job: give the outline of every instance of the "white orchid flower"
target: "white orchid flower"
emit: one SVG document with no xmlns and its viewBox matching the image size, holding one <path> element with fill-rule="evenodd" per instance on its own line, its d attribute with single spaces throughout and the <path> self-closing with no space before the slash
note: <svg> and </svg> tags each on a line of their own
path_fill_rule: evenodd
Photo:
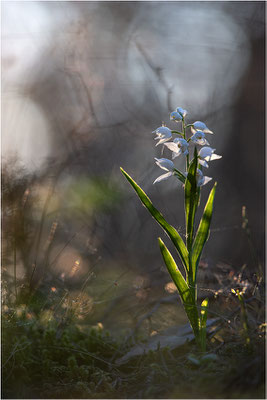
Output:
<svg viewBox="0 0 267 400">
<path fill-rule="evenodd" d="M 180 122 L 182 120 L 182 116 L 179 112 L 175 111 L 174 111 L 172 112 L 171 112 L 170 116 L 170 120 L 177 121 L 175 122 Z"/>
<path fill-rule="evenodd" d="M 205 133 L 213 134 L 213 132 L 205 125 L 206 124 L 200 121 L 197 121 L 192 124 L 191 130 L 193 134 L 197 132 L 195 131 L 203 131 Z"/>
<path fill-rule="evenodd" d="M 198 129 L 190 139 L 191 141 L 195 143 L 203 146 L 204 145 L 209 145 L 209 144 L 205 137 L 205 133 L 199 130 Z"/>
<path fill-rule="evenodd" d="M 189 144 L 185 139 L 181 138 L 175 138 L 173 142 L 168 143 L 164 143 L 164 145 L 170 149 L 173 153 L 172 154 L 172 159 L 173 159 L 179 156 L 181 154 L 186 155 L 190 154 L 188 150 Z"/>
<path fill-rule="evenodd" d="M 197 186 L 202 186 L 206 184 L 211 180 L 213 179 L 211 177 L 203 176 L 203 172 L 199 169 L 197 168 L 196 174 Z M 189 172 L 185 172 L 184 174 L 187 178 L 188 173 Z"/>
<path fill-rule="evenodd" d="M 169 172 L 159 176 L 153 183 L 154 184 L 167 179 L 171 176 L 173 175 L 174 168 L 174 164 L 171 160 L 164 158 L 159 159 L 155 158 L 156 162 L 157 165 L 162 169 Z"/>
<path fill-rule="evenodd" d="M 199 164 L 200 164 L 205 167 L 208 168 L 209 166 L 207 162 L 222 158 L 222 156 L 220 155 L 214 154 L 214 151 L 217 149 L 213 149 L 210 147 L 205 147 L 201 148 L 198 154 L 199 160 Z"/>
<path fill-rule="evenodd" d="M 159 140 L 156 146 L 169 140 L 172 138 L 172 134 L 170 129 L 169 128 L 165 126 L 161 126 L 151 133 L 156 133 L 157 137 L 156 136 L 155 140 Z"/>
<path fill-rule="evenodd" d="M 199 169 L 197 169 L 196 174 L 197 181 L 197 185 L 198 187 L 202 186 L 206 184 L 213 179 L 211 177 L 203 176 L 203 172 Z"/>
<path fill-rule="evenodd" d="M 187 114 L 188 113 L 187 110 L 186 110 L 181 107 L 177 107 L 176 111 L 183 117 L 185 117 Z"/>
</svg>

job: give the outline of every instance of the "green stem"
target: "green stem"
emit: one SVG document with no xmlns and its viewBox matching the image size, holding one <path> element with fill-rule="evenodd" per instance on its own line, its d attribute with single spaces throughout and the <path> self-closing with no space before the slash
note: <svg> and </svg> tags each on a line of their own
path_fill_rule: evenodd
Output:
<svg viewBox="0 0 267 400">
<path fill-rule="evenodd" d="M 186 141 L 187 140 L 186 137 L 186 128 L 187 126 L 185 125 L 184 116 L 182 119 L 182 123 L 183 137 Z M 186 157 L 186 172 L 188 171 L 189 165 L 189 153 Z"/>
<path fill-rule="evenodd" d="M 171 133 L 180 134 L 178 135 L 184 136 L 184 134 L 182 132 L 174 130 L 172 130 Z"/>
<path fill-rule="evenodd" d="M 237 290 L 236 292 L 240 303 L 241 313 L 241 317 L 243 329 L 243 333 L 245 338 L 246 344 L 249 345 L 250 343 L 250 338 L 249 334 L 248 321 L 246 308 L 244 300 L 242 293 L 241 293 Z"/>
</svg>

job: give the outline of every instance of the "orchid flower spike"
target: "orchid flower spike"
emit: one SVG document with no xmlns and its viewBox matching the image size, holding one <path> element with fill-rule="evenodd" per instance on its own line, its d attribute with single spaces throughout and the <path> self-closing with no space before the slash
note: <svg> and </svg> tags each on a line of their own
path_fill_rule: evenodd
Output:
<svg viewBox="0 0 267 400">
<path fill-rule="evenodd" d="M 169 172 L 159 176 L 153 183 L 154 184 L 167 179 L 171 176 L 173 175 L 174 168 L 174 164 L 171 160 L 164 158 L 159 159 L 155 158 L 156 162 L 157 165 L 162 169 Z"/>
<path fill-rule="evenodd" d="M 190 139 L 191 141 L 195 143 L 203 146 L 204 145 L 209 145 L 209 144 L 205 137 L 205 133 L 199 130 L 198 129 Z"/>
<path fill-rule="evenodd" d="M 203 176 L 203 172 L 199 169 L 197 169 L 196 174 L 197 181 L 197 185 L 198 187 L 202 186 L 206 184 L 213 179 L 211 177 Z"/>
<path fill-rule="evenodd" d="M 203 131 L 205 133 L 213 134 L 213 133 L 204 123 L 200 121 L 197 121 L 192 124 L 191 130 L 193 134 L 197 132 L 195 131 Z"/>
<path fill-rule="evenodd" d="M 172 138 L 172 134 L 170 129 L 169 128 L 165 126 L 161 126 L 151 133 L 156 133 L 157 137 L 156 136 L 155 140 L 159 140 L 156 146 L 169 140 Z"/>
<path fill-rule="evenodd" d="M 173 153 L 172 154 L 172 160 L 181 154 L 186 155 L 190 154 L 189 153 L 188 149 L 189 145 L 189 144 L 185 139 L 181 138 L 175 138 L 173 142 L 168 143 L 164 143 L 164 145 L 170 149 Z"/>
<path fill-rule="evenodd" d="M 210 147 L 205 147 L 201 148 L 198 154 L 199 160 L 199 164 L 200 164 L 205 167 L 208 168 L 209 166 L 207 162 L 222 158 L 222 156 L 220 155 L 214 154 L 214 151 L 217 149 L 213 149 Z"/>
<path fill-rule="evenodd" d="M 170 116 L 170 120 L 178 122 L 182 121 L 182 116 L 179 112 L 175 111 L 174 111 L 172 112 L 171 112 Z"/>
<path fill-rule="evenodd" d="M 185 117 L 187 114 L 188 113 L 187 110 L 186 110 L 181 107 L 177 107 L 176 111 L 183 117 Z"/>
</svg>

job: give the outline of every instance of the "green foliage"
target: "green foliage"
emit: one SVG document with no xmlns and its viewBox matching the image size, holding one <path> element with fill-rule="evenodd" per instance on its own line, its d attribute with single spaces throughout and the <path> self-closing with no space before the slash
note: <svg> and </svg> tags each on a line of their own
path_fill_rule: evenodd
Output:
<svg viewBox="0 0 267 400">
<path fill-rule="evenodd" d="M 186 272 L 188 272 L 188 252 L 186 247 L 181 237 L 174 227 L 167 223 L 162 215 L 153 205 L 151 201 L 144 191 L 140 187 L 121 167 L 121 171 L 126 178 L 135 190 L 141 201 L 155 219 L 163 229 L 168 235 L 172 241 L 176 248 L 179 254 L 185 268 Z"/>
<path fill-rule="evenodd" d="M 177 176 L 178 179 L 184 184 L 185 184 L 186 178 L 186 176 L 181 172 L 175 168 L 174 169 L 174 175 Z"/>
<path fill-rule="evenodd" d="M 113 391 L 110 383 L 113 377 L 110 373 L 111 359 L 116 352 L 120 353 L 121 343 L 105 333 L 94 329 L 89 329 L 83 333 L 74 325 L 70 325 L 62 332 L 49 326 L 43 327 L 36 318 L 26 322 L 24 318 L 18 317 L 14 314 L 12 318 L 6 316 L 2 318 L 2 355 L 3 362 L 2 367 L 4 398 L 11 398 L 65 398 L 83 398 L 94 397 L 95 393 L 101 391 L 107 394 Z"/>
<path fill-rule="evenodd" d="M 230 335 L 231 330 L 224 330 L 220 333 L 225 339 L 225 345 L 218 345 L 216 338 L 208 354 L 200 353 L 196 345 L 190 343 L 171 351 L 167 348 L 159 348 L 142 355 L 136 360 L 132 358 L 126 365 L 118 366 L 115 360 L 128 352 L 130 344 L 125 342 L 125 337 L 116 339 L 111 332 L 108 336 L 105 331 L 95 328 L 81 329 L 72 322 L 63 329 L 51 323 L 45 326 L 40 323 L 39 318 L 27 318 L 27 309 L 21 314 L 21 307 L 15 307 L 2 314 L 2 398 L 68 398 L 72 399 L 95 398 L 196 398 L 200 396 L 204 398 L 264 398 L 264 372 L 263 367 L 264 339 L 259 340 L 258 335 L 251 333 L 251 339 L 253 346 L 249 352 L 243 341 L 233 341 Z M 167 248 L 162 247 L 165 253 Z"/>
<path fill-rule="evenodd" d="M 110 182 L 103 178 L 98 177 L 92 178 L 85 177 L 81 177 L 70 184 L 64 191 L 65 207 L 74 211 L 84 212 L 87 214 L 91 212 L 100 211 L 106 211 L 116 206 L 121 196 L 119 189 L 114 182 Z"/>
<path fill-rule="evenodd" d="M 242 334 L 245 340 L 246 345 L 249 347 L 251 346 L 249 330 L 248 321 L 248 317 L 245 303 L 244 299 L 243 294 L 239 289 L 232 289 L 232 293 L 234 293 L 238 298 L 240 304 L 241 312 L 242 330 Z"/>
<path fill-rule="evenodd" d="M 192 292 L 188 284 L 183 277 L 169 251 L 161 239 L 159 237 L 159 244 L 161 252 L 167 268 L 174 282 L 178 289 L 182 302 L 191 325 L 195 335 L 197 337 L 199 332 L 198 321 L 198 314 L 194 299 L 192 296 Z"/>
<path fill-rule="evenodd" d="M 190 164 L 187 176 L 185 183 L 185 204 L 186 226 L 186 242 L 189 253 L 191 250 L 193 238 L 195 214 L 197 209 L 200 192 L 200 188 L 197 187 L 196 174 L 198 162 L 197 153 L 196 148 L 195 150 L 194 157 Z"/>
<path fill-rule="evenodd" d="M 198 156 L 195 148 L 194 157 L 189 166 L 185 184 L 185 205 L 186 227 L 186 246 L 175 228 L 168 224 L 162 215 L 153 205 L 151 201 L 146 194 L 134 180 L 121 168 L 121 171 L 136 192 L 139 198 L 144 205 L 171 239 L 177 249 L 186 272 L 186 281 L 183 277 L 170 253 L 160 238 L 159 243 L 161 252 L 167 268 L 174 282 L 178 289 L 182 302 L 191 325 L 197 342 L 204 352 L 206 348 L 206 336 L 207 302 L 203 302 L 205 313 L 198 315 L 197 304 L 197 268 L 203 248 L 208 238 L 212 214 L 216 182 L 210 194 L 196 235 L 194 239 L 194 228 L 195 216 L 199 201 L 200 195 L 200 190 L 197 184 L 197 176 Z"/>
<path fill-rule="evenodd" d="M 211 191 L 205 207 L 204 212 L 199 225 L 193 244 L 191 260 L 193 276 L 193 281 L 196 281 L 197 277 L 197 269 L 200 258 L 205 244 L 208 238 L 209 234 L 210 225 L 212 216 L 214 197 L 217 184 L 216 182 Z"/>
</svg>

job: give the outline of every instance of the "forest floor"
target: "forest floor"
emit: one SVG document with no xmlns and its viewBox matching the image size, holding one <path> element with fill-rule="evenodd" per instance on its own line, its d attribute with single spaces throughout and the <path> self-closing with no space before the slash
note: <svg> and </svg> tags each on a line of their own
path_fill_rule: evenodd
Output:
<svg viewBox="0 0 267 400">
<path fill-rule="evenodd" d="M 160 342 L 155 350 L 149 344 L 156 332 L 147 330 L 153 315 L 146 315 L 146 329 L 135 332 L 129 329 L 120 330 L 107 330 L 101 322 L 94 325 L 80 321 L 70 311 L 62 317 L 60 302 L 47 303 L 45 308 L 40 306 L 44 300 L 38 290 L 27 304 L 3 304 L 2 309 L 2 398 L 52 399 L 57 398 L 222 398 L 265 398 L 265 344 L 264 340 L 266 325 L 260 321 L 263 315 L 263 307 L 257 298 L 247 303 L 249 330 L 244 332 L 240 310 L 236 301 L 237 312 L 231 315 L 229 320 L 219 318 L 214 330 L 209 336 L 206 355 L 201 354 L 190 336 L 189 340 L 178 346 L 161 347 Z M 140 342 L 148 350 L 140 354 L 134 354 L 134 350 Z M 167 305 L 166 310 L 172 306 Z M 114 315 L 118 313 L 115 308 Z"/>
</svg>

